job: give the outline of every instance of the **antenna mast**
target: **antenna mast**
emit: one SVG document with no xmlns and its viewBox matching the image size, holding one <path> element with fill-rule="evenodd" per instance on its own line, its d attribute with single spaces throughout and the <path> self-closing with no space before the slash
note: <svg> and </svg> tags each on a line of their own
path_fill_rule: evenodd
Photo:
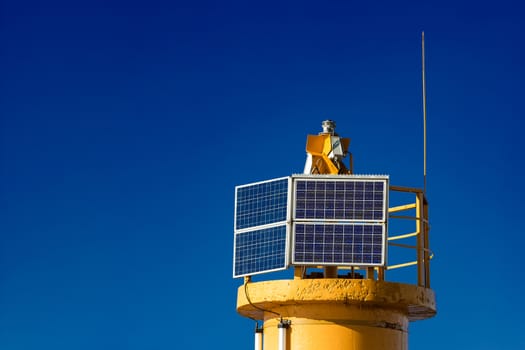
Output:
<svg viewBox="0 0 525 350">
<path fill-rule="evenodd" d="M 423 177 L 424 185 L 423 190 L 426 195 L 426 188 L 427 164 L 426 166 L 427 160 L 427 133 L 426 118 L 427 120 L 426 113 L 426 90 L 425 67 L 425 52 L 424 35 L 424 31 L 422 31 L 422 88 L 423 110 L 423 153 L 424 151 L 423 160 Z"/>
</svg>

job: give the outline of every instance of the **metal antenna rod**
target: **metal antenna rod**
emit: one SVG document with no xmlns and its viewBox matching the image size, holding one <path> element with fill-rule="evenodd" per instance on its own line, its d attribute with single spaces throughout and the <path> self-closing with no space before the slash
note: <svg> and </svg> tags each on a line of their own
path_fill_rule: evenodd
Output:
<svg viewBox="0 0 525 350">
<path fill-rule="evenodd" d="M 422 88 L 423 110 L 423 153 L 424 151 L 423 160 L 423 176 L 424 186 L 423 190 L 426 195 L 427 169 L 427 133 L 426 118 L 427 120 L 426 111 L 426 90 L 425 67 L 425 54 L 424 35 L 424 31 L 422 31 Z"/>
</svg>

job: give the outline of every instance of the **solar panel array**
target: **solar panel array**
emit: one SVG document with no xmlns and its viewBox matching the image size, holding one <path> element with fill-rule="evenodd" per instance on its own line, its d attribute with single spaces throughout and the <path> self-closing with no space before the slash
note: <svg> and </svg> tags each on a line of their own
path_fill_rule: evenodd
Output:
<svg viewBox="0 0 525 350">
<path fill-rule="evenodd" d="M 297 175 L 289 177 L 270 180 L 236 187 L 235 191 L 234 256 L 234 277 L 238 277 L 285 269 L 289 266 L 289 262 L 296 265 L 381 266 L 385 264 L 388 182 L 388 176 Z"/>
<path fill-rule="evenodd" d="M 289 200 L 289 178 L 287 177 L 251 184 L 236 187 L 235 204 L 235 229 L 234 252 L 234 277 L 238 277 L 288 268 L 288 256 L 287 245 L 288 239 L 287 228 Z"/>
<path fill-rule="evenodd" d="M 384 264 L 384 253 L 387 209 L 386 204 L 387 190 L 387 177 L 366 177 L 322 176 L 314 177 L 294 177 L 294 205 L 293 218 L 294 224 L 292 234 L 294 238 L 292 263 L 299 265 L 339 265 L 376 266 Z"/>
</svg>

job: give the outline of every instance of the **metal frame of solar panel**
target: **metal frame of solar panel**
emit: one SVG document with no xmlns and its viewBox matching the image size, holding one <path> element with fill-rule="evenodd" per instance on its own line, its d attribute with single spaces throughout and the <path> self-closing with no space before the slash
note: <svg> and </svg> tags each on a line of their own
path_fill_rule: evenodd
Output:
<svg viewBox="0 0 525 350">
<path fill-rule="evenodd" d="M 364 175 L 296 175 L 292 177 L 293 184 L 292 219 L 293 223 L 292 232 L 292 265 L 302 265 L 371 266 L 384 266 L 386 257 L 386 230 L 388 214 L 388 176 Z"/>
<path fill-rule="evenodd" d="M 234 240 L 233 278 L 286 269 L 289 265 L 289 226 L 291 211 L 291 182 L 290 176 L 238 186 L 235 189 Z"/>
</svg>

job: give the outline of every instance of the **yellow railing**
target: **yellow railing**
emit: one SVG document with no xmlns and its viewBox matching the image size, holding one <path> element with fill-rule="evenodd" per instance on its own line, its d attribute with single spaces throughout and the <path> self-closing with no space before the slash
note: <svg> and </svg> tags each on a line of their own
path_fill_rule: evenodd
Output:
<svg viewBox="0 0 525 350">
<path fill-rule="evenodd" d="M 428 203 L 422 189 L 394 186 L 390 186 L 390 195 L 393 192 L 400 192 L 413 194 L 415 198 L 414 202 L 408 204 L 390 207 L 388 211 L 389 215 L 389 226 L 393 225 L 393 220 L 410 220 L 415 222 L 415 231 L 388 237 L 388 246 L 414 250 L 416 256 L 416 260 L 378 267 L 362 267 L 354 266 L 350 267 L 320 266 L 314 267 L 324 269 L 324 278 L 334 278 L 338 276 L 337 270 L 350 270 L 350 275 L 354 277 L 354 272 L 360 270 L 365 270 L 365 278 L 384 281 L 386 271 L 417 265 L 417 285 L 430 289 L 430 260 L 434 257 L 429 246 L 429 236 Z M 295 266 L 294 273 L 294 278 L 299 279 L 307 277 L 307 266 Z M 400 243 L 400 241 L 415 237 L 415 245 Z M 398 213 L 408 212 L 412 210 L 413 215 L 399 215 Z"/>
<path fill-rule="evenodd" d="M 388 237 L 388 245 L 398 247 L 416 250 L 416 260 L 387 266 L 378 270 L 378 279 L 384 279 L 384 270 L 390 270 L 417 265 L 417 277 L 418 285 L 423 287 L 430 288 L 430 261 L 433 256 L 429 246 L 429 230 L 430 228 L 428 218 L 428 203 L 422 189 L 395 186 L 391 186 L 389 191 L 394 191 L 414 194 L 416 202 L 389 208 L 389 219 L 414 220 L 416 228 L 414 232 Z M 416 245 L 411 245 L 400 243 L 392 242 L 412 237 L 416 237 Z M 415 209 L 415 215 L 398 215 L 394 213 L 402 212 Z"/>
</svg>

